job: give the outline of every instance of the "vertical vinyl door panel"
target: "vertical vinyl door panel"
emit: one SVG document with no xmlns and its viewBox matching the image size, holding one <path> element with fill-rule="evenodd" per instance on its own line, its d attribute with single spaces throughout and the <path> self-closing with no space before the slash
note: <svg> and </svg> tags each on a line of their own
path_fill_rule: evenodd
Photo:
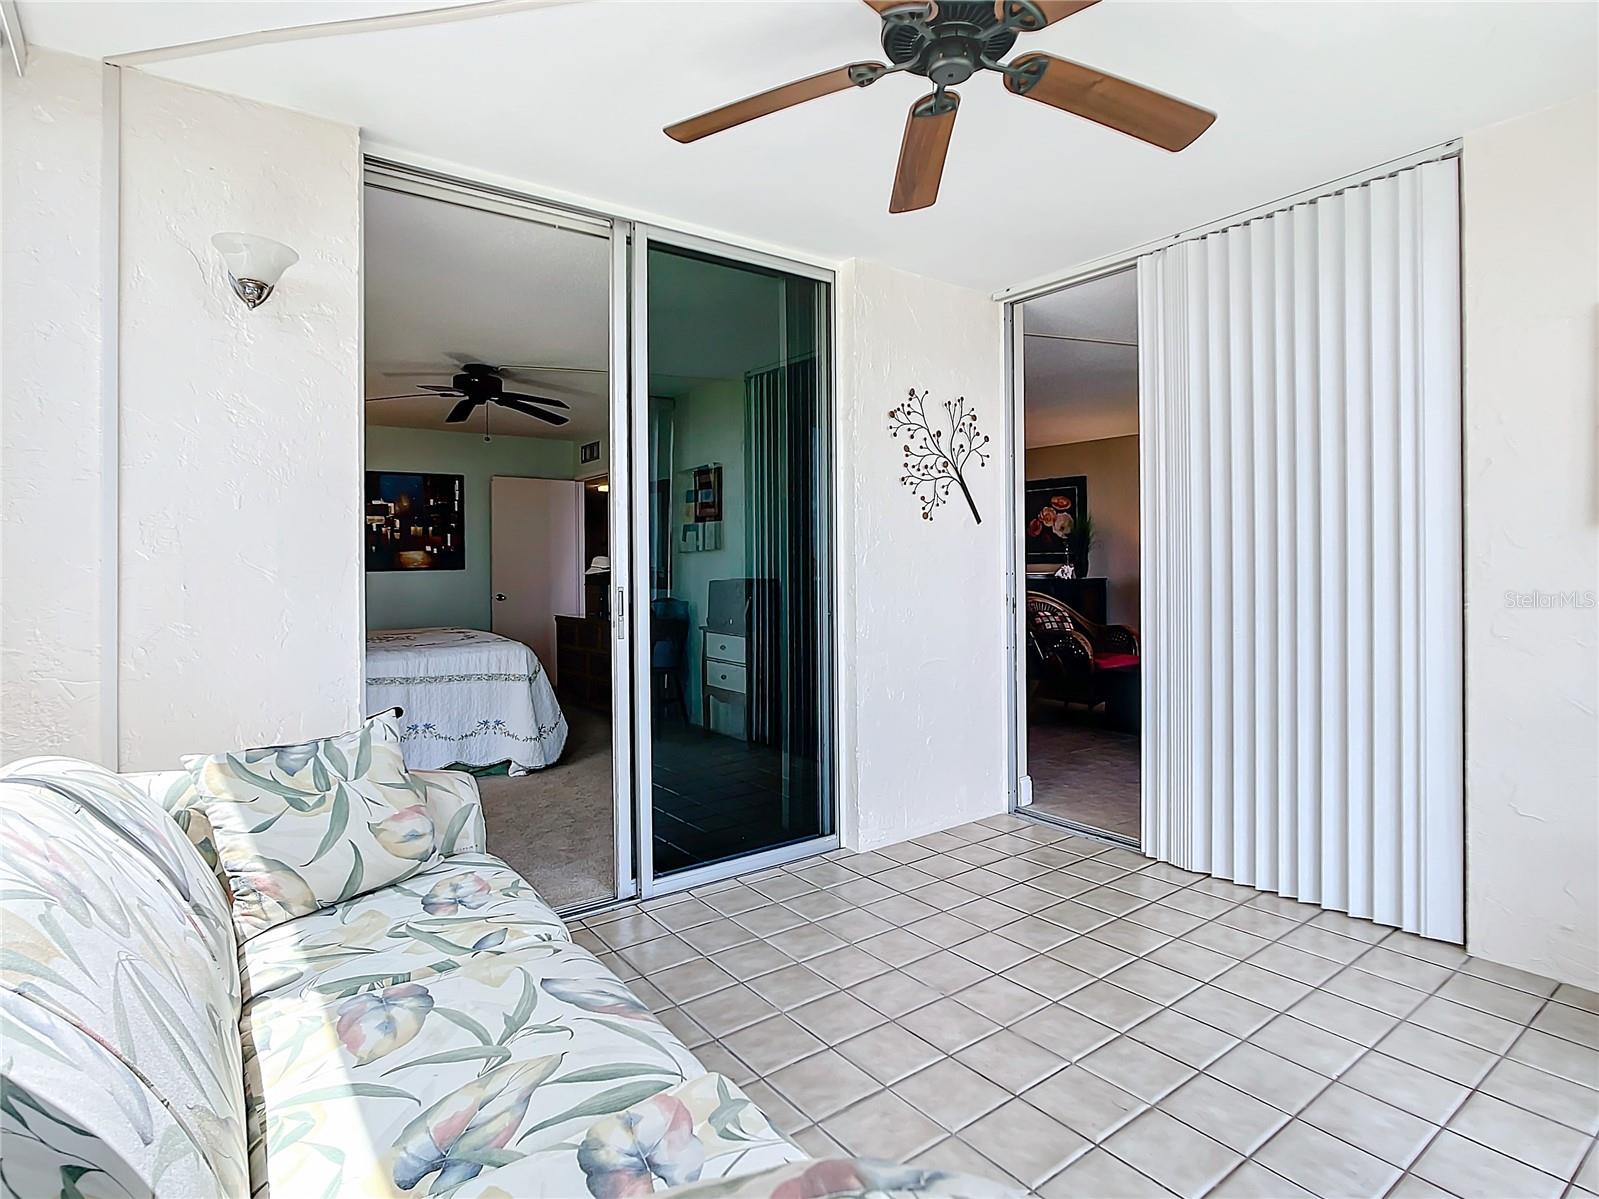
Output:
<svg viewBox="0 0 1599 1199">
<path fill-rule="evenodd" d="M 1145 707 L 1145 851 L 1178 865 L 1445 940 L 1463 940 L 1463 800 L 1459 205 L 1457 163 L 1445 159 L 1151 253 L 1139 262 L 1145 602 Z"/>
</svg>

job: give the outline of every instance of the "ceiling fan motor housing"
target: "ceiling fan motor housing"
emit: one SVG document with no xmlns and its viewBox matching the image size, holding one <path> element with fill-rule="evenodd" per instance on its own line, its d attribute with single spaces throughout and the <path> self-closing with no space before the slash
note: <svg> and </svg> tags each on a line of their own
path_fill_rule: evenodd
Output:
<svg viewBox="0 0 1599 1199">
<path fill-rule="evenodd" d="M 503 381 L 497 368 L 488 364 L 468 363 L 462 365 L 461 372 L 452 377 L 452 385 L 454 389 L 468 395 L 478 394 L 497 395 L 503 391 Z"/>
<path fill-rule="evenodd" d="M 941 88 L 960 84 L 982 68 L 984 58 L 993 63 L 1009 51 L 1016 41 L 1016 29 L 1004 26 L 996 15 L 994 3 L 981 0 L 943 0 L 930 21 L 926 19 L 926 6 L 914 4 L 885 13 L 881 39 L 885 55 L 898 67 L 928 78 Z"/>
</svg>

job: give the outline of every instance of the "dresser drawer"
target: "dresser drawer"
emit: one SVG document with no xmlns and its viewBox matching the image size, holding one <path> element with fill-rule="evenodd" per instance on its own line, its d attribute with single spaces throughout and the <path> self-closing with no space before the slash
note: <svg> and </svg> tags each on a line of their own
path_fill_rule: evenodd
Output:
<svg viewBox="0 0 1599 1199">
<path fill-rule="evenodd" d="M 707 658 L 725 662 L 746 663 L 746 638 L 736 635 L 708 633 L 704 633 L 704 651 Z"/>
<path fill-rule="evenodd" d="M 558 645 L 593 650 L 609 650 L 609 621 L 601 617 L 577 617 L 558 614 L 555 618 Z"/>
<path fill-rule="evenodd" d="M 707 659 L 705 663 L 705 686 L 712 690 L 743 694 L 747 693 L 746 671 L 744 666 Z"/>
</svg>

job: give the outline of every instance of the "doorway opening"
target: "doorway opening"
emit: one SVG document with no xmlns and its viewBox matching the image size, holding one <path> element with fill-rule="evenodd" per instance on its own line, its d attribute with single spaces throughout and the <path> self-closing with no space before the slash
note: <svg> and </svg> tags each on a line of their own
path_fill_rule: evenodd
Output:
<svg viewBox="0 0 1599 1199">
<path fill-rule="evenodd" d="M 1023 675 L 1017 730 L 1019 794 L 1031 813 L 1136 846 L 1141 838 L 1141 734 L 1139 416 L 1136 271 L 1129 268 L 1019 303 L 1012 312 L 1019 328 L 1013 378 L 1022 397 L 1018 583 L 1021 618 L 1018 671 Z"/>
<path fill-rule="evenodd" d="M 617 779 L 613 752 L 609 486 L 613 250 L 611 222 L 546 213 L 533 206 L 398 178 L 380 169 L 369 173 L 365 194 L 366 648 L 365 709 L 402 708 L 402 748 L 411 769 L 459 769 L 477 775 L 492 850 L 531 882 L 554 908 L 568 910 L 617 898 Z"/>
</svg>

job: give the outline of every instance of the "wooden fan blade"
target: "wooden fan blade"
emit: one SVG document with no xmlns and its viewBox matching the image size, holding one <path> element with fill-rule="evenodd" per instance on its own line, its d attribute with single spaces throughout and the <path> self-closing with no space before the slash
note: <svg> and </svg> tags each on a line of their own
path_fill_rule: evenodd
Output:
<svg viewBox="0 0 1599 1199">
<path fill-rule="evenodd" d="M 950 90 L 925 96 L 912 105 L 907 119 L 889 211 L 895 213 L 927 208 L 936 201 L 948 149 L 959 105 L 959 96 Z"/>
<path fill-rule="evenodd" d="M 502 395 L 494 402 L 504 407 L 538 419 L 555 426 L 560 426 L 569 423 L 568 418 L 554 413 L 546 412 L 522 401 Z"/>
<path fill-rule="evenodd" d="M 1002 22 L 1014 22 L 1014 28 L 1021 32 L 1032 32 L 1062 20 L 1096 4 L 1099 0 L 1032 0 L 1028 3 L 1021 3 L 1016 0 L 995 0 L 995 15 Z"/>
<path fill-rule="evenodd" d="M 576 366 L 568 366 L 548 364 L 506 364 L 499 368 L 502 374 L 514 372 L 533 373 L 580 373 L 603 374 L 609 373 L 607 368 L 588 368 Z"/>
<path fill-rule="evenodd" d="M 436 393 L 426 392 L 380 396 L 372 396 L 366 397 L 366 402 L 374 402 L 407 399 L 419 399 L 423 398 L 432 399 L 438 398 Z"/>
<path fill-rule="evenodd" d="M 928 9 L 926 20 L 937 14 L 937 4 L 928 0 L 864 0 L 865 3 L 880 15 L 887 13 L 895 9 L 916 7 Z"/>
<path fill-rule="evenodd" d="M 559 400 L 524 393 L 502 392 L 500 397 L 505 400 L 515 400 L 528 402 L 561 409 L 569 409 L 571 405 Z"/>
<path fill-rule="evenodd" d="M 463 399 L 452 408 L 445 419 L 446 423 L 459 423 L 468 419 L 472 413 L 483 401 L 478 399 Z"/>
<path fill-rule="evenodd" d="M 441 396 L 449 397 L 465 395 L 465 393 L 450 385 L 430 384 L 418 384 L 419 390 Z"/>
<path fill-rule="evenodd" d="M 1011 91 L 1087 119 L 1173 152 L 1186 148 L 1214 122 L 1216 114 L 1129 81 L 1045 53 L 1031 53 L 1013 60 L 1010 66 L 1023 74 L 1006 74 L 1006 85 Z"/>
<path fill-rule="evenodd" d="M 667 127 L 664 132 L 678 142 L 687 143 L 804 102 L 853 87 L 865 87 L 887 69 L 876 63 L 856 63 L 795 81 L 707 112 Z"/>
</svg>

